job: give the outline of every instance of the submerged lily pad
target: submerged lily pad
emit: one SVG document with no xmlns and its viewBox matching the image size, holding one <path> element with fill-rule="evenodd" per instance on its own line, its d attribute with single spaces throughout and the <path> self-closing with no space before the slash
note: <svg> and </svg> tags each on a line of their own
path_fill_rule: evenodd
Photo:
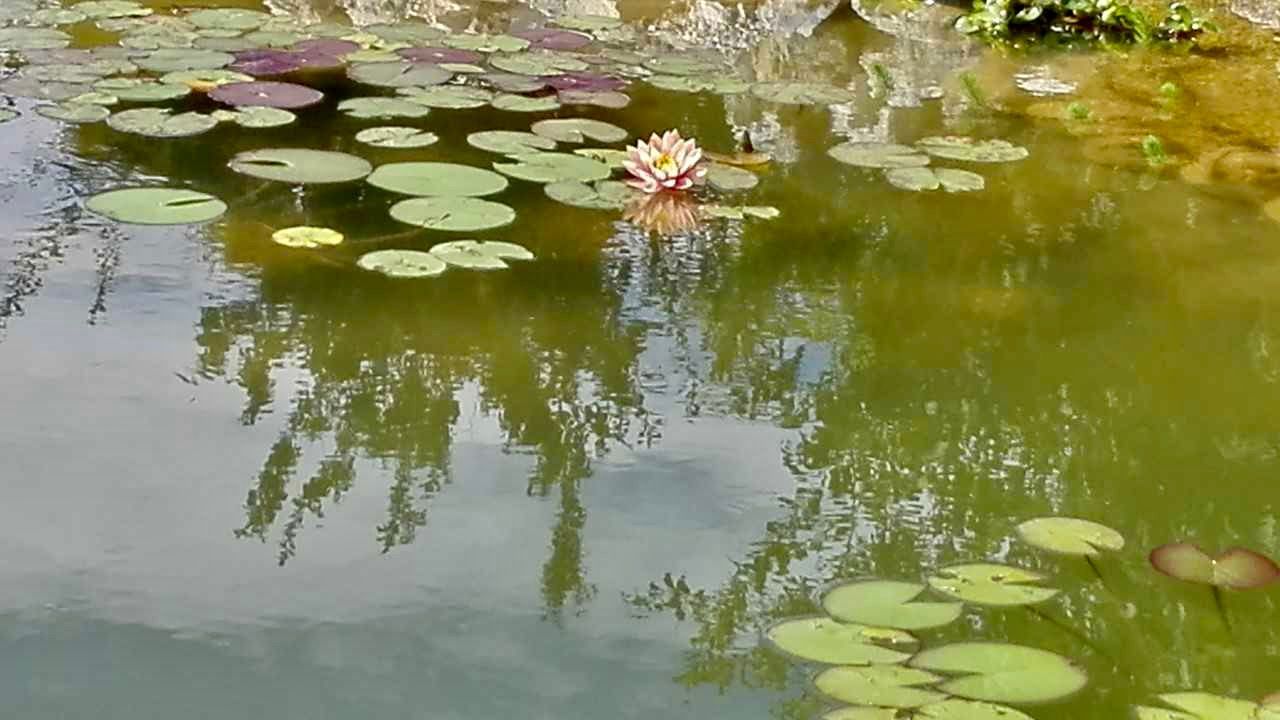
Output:
<svg viewBox="0 0 1280 720">
<path fill-rule="evenodd" d="M 272 234 L 273 242 L 287 247 L 303 249 L 312 249 L 335 246 L 341 244 L 345 238 L 341 233 L 328 228 L 305 226 L 296 226 L 278 230 Z"/>
<path fill-rule="evenodd" d="M 379 250 L 362 255 L 357 261 L 357 266 L 365 270 L 376 272 L 395 278 L 420 278 L 437 276 L 446 271 L 447 265 L 441 258 L 426 252 L 407 250 Z"/>
<path fill-rule="evenodd" d="M 552 119 L 535 122 L 530 128 L 534 134 L 561 142 L 570 143 L 584 143 L 588 138 L 600 142 L 620 142 L 628 138 L 627 131 L 613 124 L 597 120 L 577 118 L 570 119 Z"/>
<path fill-rule="evenodd" d="M 442 86 L 401 88 L 397 92 L 407 101 L 430 108 L 453 109 L 469 109 L 486 106 L 493 98 L 493 93 L 487 89 L 454 85 L 440 85 Z"/>
<path fill-rule="evenodd" d="M 908 662 L 911 667 L 957 676 L 940 684 L 938 688 L 952 695 L 975 700 L 1016 704 L 1045 702 L 1060 699 L 1075 693 L 1087 685 L 1087 675 L 1083 670 L 1060 655 L 1041 649 L 1005 643 L 983 642 L 959 642 L 922 651 Z"/>
<path fill-rule="evenodd" d="M 322 101 L 325 94 L 306 86 L 292 83 L 262 81 L 224 84 L 211 91 L 209 97 L 218 102 L 233 106 L 252 106 L 271 107 L 283 109 L 298 109 L 312 106 Z"/>
<path fill-rule="evenodd" d="M 1123 536 L 1112 528 L 1087 520 L 1065 517 L 1043 517 L 1026 521 L 1017 526 L 1017 532 L 1025 542 L 1044 550 L 1065 555 L 1095 556 L 1104 551 L 1119 551 L 1126 545 Z"/>
<path fill-rule="evenodd" d="M 565 181 L 549 183 L 544 188 L 545 194 L 554 201 L 575 207 L 606 210 L 621 210 L 631 200 L 635 198 L 637 191 L 620 181 L 605 180 L 590 184 L 574 181 Z"/>
<path fill-rule="evenodd" d="M 440 85 L 446 82 L 454 75 L 450 72 L 431 64 L 407 62 L 378 62 L 353 65 L 347 71 L 348 77 L 357 82 L 380 87 L 399 88 L 403 87 Z"/>
<path fill-rule="evenodd" d="M 505 177 L 489 170 L 458 164 L 438 162 L 407 162 L 380 165 L 367 179 L 370 184 L 389 191 L 413 196 L 441 196 L 476 197 L 494 194 L 506 189 L 508 181 Z"/>
<path fill-rule="evenodd" d="M 781 216 L 781 211 L 775 207 L 769 206 L 732 206 L 711 203 L 699 205 L 698 210 L 701 216 L 708 218 L 743 220 L 749 217 L 770 220 Z"/>
<path fill-rule="evenodd" d="M 175 225 L 201 223 L 217 218 L 226 211 L 227 205 L 212 195 L 188 190 L 168 188 L 132 188 L 105 192 L 91 197 L 86 203 L 86 209 L 122 223 L 153 225 Z"/>
<path fill-rule="evenodd" d="M 1030 605 L 1046 601 L 1058 594 L 1059 590 L 1031 584 L 1045 580 L 1043 575 L 1017 567 L 986 563 L 973 563 L 957 565 L 942 569 L 928 579 L 929 585 L 940 592 L 963 601 L 981 605 L 1002 606 Z"/>
<path fill-rule="evenodd" d="M 217 124 L 217 120 L 209 115 L 192 112 L 173 114 L 168 110 L 155 108 L 143 108 L 118 112 L 107 118 L 107 125 L 116 131 L 156 138 L 174 138 L 198 135 L 214 128 Z"/>
<path fill-rule="evenodd" d="M 949 624 L 958 618 L 963 608 L 963 603 L 945 602 L 911 602 L 925 590 L 924 584 L 886 580 L 863 580 L 840 585 L 827 592 L 822 599 L 823 609 L 838 620 L 906 630 L 926 629 Z"/>
<path fill-rule="evenodd" d="M 420 197 L 398 202 L 390 208 L 391 217 L 400 222 L 434 230 L 464 232 L 477 231 L 504 226 L 514 221 L 516 214 L 512 208 L 503 204 L 471 197 Z"/>
<path fill-rule="evenodd" d="M 736 167 L 717 163 L 710 163 L 705 179 L 711 186 L 723 191 L 732 191 L 752 189 L 760 182 L 758 176 L 753 172 Z"/>
<path fill-rule="evenodd" d="M 794 82 L 764 82 L 751 85 L 751 93 L 761 99 L 783 104 L 806 105 L 830 105 L 851 102 L 857 97 L 852 91 L 832 85 L 820 83 Z"/>
<path fill-rule="evenodd" d="M 1176 710 L 1149 706 L 1139 706 L 1134 710 L 1138 720 L 1267 720 L 1259 714 L 1263 711 L 1260 704 L 1234 698 L 1201 692 L 1178 692 L 1158 695 L 1159 699 Z"/>
<path fill-rule="evenodd" d="M 540 97 L 530 97 L 522 95 L 503 93 L 495 97 L 491 103 L 492 107 L 499 110 L 517 112 L 544 112 L 554 110 L 561 106 L 556 96 L 552 95 Z"/>
<path fill-rule="evenodd" d="M 960 136 L 938 136 L 923 138 L 915 144 L 918 149 L 933 156 L 962 161 L 989 163 L 1011 162 L 1025 159 L 1030 153 L 1024 148 L 1000 139 L 982 140 Z"/>
<path fill-rule="evenodd" d="M 438 244 L 432 247 L 430 252 L 450 265 L 466 269 L 479 270 L 504 269 L 508 268 L 507 260 L 529 261 L 534 259 L 534 255 L 522 246 L 511 243 L 495 241 L 462 240 Z"/>
<path fill-rule="evenodd" d="M 65 102 L 60 104 L 39 106 L 35 111 L 42 116 L 47 118 L 75 124 L 84 124 L 100 122 L 107 119 L 110 115 L 110 111 L 105 107 L 95 104 L 79 102 Z"/>
<path fill-rule="evenodd" d="M 415 118 L 424 117 L 429 114 L 430 108 L 401 98 L 381 97 L 361 97 L 344 100 L 336 108 L 351 118 L 368 119 Z"/>
<path fill-rule="evenodd" d="M 781 621 L 767 630 L 765 636 L 779 649 L 786 653 L 810 661 L 840 665 L 871 665 L 904 663 L 911 654 L 902 650 L 912 650 L 917 644 L 915 637 L 903 631 L 856 624 L 842 623 L 827 617 L 807 617 Z"/>
<path fill-rule="evenodd" d="M 355 135 L 356 141 L 377 147 L 388 148 L 418 148 L 430 146 L 438 142 L 439 138 L 436 134 L 416 128 L 397 126 L 382 126 L 363 130 Z"/>
<path fill-rule="evenodd" d="M 870 168 L 898 168 L 921 167 L 928 165 L 930 161 L 927 156 L 912 148 L 904 145 L 873 142 L 845 142 L 828 149 L 828 155 L 841 162 L 859 167 Z"/>
<path fill-rule="evenodd" d="M 530 47 L 557 50 L 575 50 L 591 43 L 593 39 L 591 36 L 578 32 L 548 28 L 543 28 L 510 33 L 515 37 L 523 39 L 530 43 Z"/>
<path fill-rule="evenodd" d="M 528 132 L 495 130 L 470 133 L 467 137 L 468 144 L 474 147 L 491 152 L 506 155 L 516 155 L 556 149 L 556 141 Z"/>
<path fill-rule="evenodd" d="M 1280 567 L 1271 559 L 1254 551 L 1238 547 L 1229 549 L 1213 557 L 1193 543 L 1171 543 L 1152 550 L 1149 558 L 1152 565 L 1163 574 L 1186 581 L 1240 590 L 1260 588 L 1280 580 Z"/>
<path fill-rule="evenodd" d="M 339 152 L 291 148 L 258 150 L 239 153 L 229 162 L 229 167 L 236 172 L 263 179 L 296 184 L 319 184 L 349 182 L 363 178 L 372 171 L 372 166 L 365 159 Z"/>
<path fill-rule="evenodd" d="M 690 57 L 679 55 L 671 55 L 652 58 L 644 61 L 645 68 L 660 75 L 708 77 L 715 77 L 723 75 L 727 70 L 726 66 L 719 61 L 697 57 Z"/>
<path fill-rule="evenodd" d="M 985 179 L 981 175 L 968 171 L 950 168 L 932 168 L 944 191 L 949 193 L 982 191 L 985 187 Z"/>
<path fill-rule="evenodd" d="M 937 675 L 917 668 L 894 665 L 873 665 L 861 667 L 835 667 L 827 669 L 815 677 L 814 683 L 818 690 L 837 700 L 853 704 L 891 708 L 911 708 L 945 700 L 947 695 L 927 688 L 943 678 Z"/>
</svg>

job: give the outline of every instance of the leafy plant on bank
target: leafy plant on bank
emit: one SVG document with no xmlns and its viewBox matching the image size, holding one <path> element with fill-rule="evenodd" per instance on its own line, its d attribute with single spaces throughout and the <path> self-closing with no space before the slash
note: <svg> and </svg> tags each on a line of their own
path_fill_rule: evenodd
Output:
<svg viewBox="0 0 1280 720">
<path fill-rule="evenodd" d="M 1216 26 L 1182 2 L 1171 2 L 1164 18 L 1156 22 L 1138 7 L 1124 0 L 974 0 L 974 10 L 958 20 L 956 26 L 961 32 L 980 36 L 994 42 L 1053 39 L 1119 43 L 1192 43 L 1205 32 L 1216 31 Z"/>
</svg>

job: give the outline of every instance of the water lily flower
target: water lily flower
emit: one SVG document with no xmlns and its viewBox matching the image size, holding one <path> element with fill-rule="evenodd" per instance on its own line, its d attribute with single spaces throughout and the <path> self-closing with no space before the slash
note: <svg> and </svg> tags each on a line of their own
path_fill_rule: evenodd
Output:
<svg viewBox="0 0 1280 720">
<path fill-rule="evenodd" d="M 623 162 L 623 167 L 634 177 L 626 182 L 631 186 L 650 194 L 664 191 L 684 191 L 705 176 L 707 169 L 701 164 L 702 152 L 693 139 L 682 139 L 678 131 L 673 129 L 660 136 L 653 133 L 648 141 L 637 141 L 636 146 L 627 148 L 628 159 Z"/>
<path fill-rule="evenodd" d="M 624 207 L 624 219 L 645 230 L 666 236 L 690 232 L 699 226 L 698 204 L 688 196 L 676 193 L 661 192 L 639 196 Z"/>
</svg>

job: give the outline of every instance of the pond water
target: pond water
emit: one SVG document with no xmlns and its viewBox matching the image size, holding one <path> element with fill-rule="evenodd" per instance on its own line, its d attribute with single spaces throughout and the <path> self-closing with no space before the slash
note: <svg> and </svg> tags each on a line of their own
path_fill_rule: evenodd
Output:
<svg viewBox="0 0 1280 720">
<path fill-rule="evenodd" d="M 1146 553 L 1169 541 L 1280 554 L 1280 246 L 1271 198 L 1278 195 L 1275 53 L 1268 35 L 1227 18 L 1213 53 L 1030 53 L 978 49 L 947 29 L 947 11 L 769 3 L 741 10 L 698 4 L 350 2 L 200 3 L 277 13 L 275 29 L 393 48 L 394 29 L 436 23 L 442 38 L 537 29 L 568 13 L 621 17 L 579 52 L 628 81 L 626 108 L 572 105 L 536 112 L 434 108 L 421 118 L 359 119 L 337 112 L 338 101 L 396 93 L 345 79 L 346 66 L 306 76 L 327 97 L 282 128 L 243 129 L 227 121 L 199 136 L 161 139 L 42 117 L 53 81 L 31 69 L 30 29 L 0 35 L 11 75 L 0 90 L 17 116 L 0 125 L 0 398 L 0 714 L 14 718 L 816 718 L 837 705 L 811 686 L 816 667 L 775 652 L 761 634 L 781 619 L 813 614 L 828 583 L 869 576 L 916 581 L 956 562 L 993 561 L 1040 571 L 1061 594 L 1034 609 L 967 607 L 958 623 L 917 633 L 927 648 L 955 640 L 1005 641 L 1050 650 L 1079 663 L 1090 683 L 1068 699 L 1019 707 L 1034 718 L 1122 717 L 1166 691 L 1197 690 L 1255 700 L 1280 688 L 1276 587 L 1222 594 L 1157 575 Z M 278 147 L 350 152 L 373 163 L 448 162 L 486 168 L 503 157 L 467 144 L 468 134 L 575 116 L 604 120 L 634 139 L 674 127 L 712 151 L 733 154 L 744 131 L 770 162 L 745 168 L 759 179 L 749 190 L 697 189 L 693 205 L 587 209 L 552 202 L 539 184 L 516 178 L 490 199 L 515 210 L 514 223 L 470 234 L 415 228 L 387 216 L 401 196 L 359 181 L 295 187 L 230 171 L 237 153 Z M 903 143 L 946 134 L 1008 141 L 1028 154 L 1008 162 L 933 161 L 980 174 L 980 192 L 908 191 L 826 152 L 844 141 Z M 362 254 L 470 238 L 516 242 L 537 257 L 491 273 L 453 268 L 435 278 L 395 279 L 356 266 Z M 109 189 L 164 186 L 212 194 L 229 208 L 210 222 L 177 227 L 121 223 L 86 210 L 86 200 Z M 664 90 L 638 76 L 655 63 L 709 62 L 742 83 L 808 81 L 838 97 L 787 105 L 753 89 L 734 94 Z M 1127 546 L 1095 561 L 1051 555 L 1017 540 L 1019 522 L 1051 514 L 1088 518 L 1118 529 Z M 377 148 L 355 141 L 356 132 L 385 124 L 424 129 L 440 139 L 425 148 Z M 309 251 L 272 243 L 273 231 L 299 225 L 335 228 L 346 242 Z M 71 16 L 60 27 L 74 48 L 114 44 L 123 36 Z M 253 28 L 217 28 L 152 43 L 229 47 Z M 775 217 L 705 217 L 710 205 L 776 207 Z M 0 22 L 22 29 L 46 3 L 15 0 Z M 217 104 L 195 95 L 151 105 L 210 113 Z M 143 24 L 197 5 L 165 0 Z"/>
</svg>

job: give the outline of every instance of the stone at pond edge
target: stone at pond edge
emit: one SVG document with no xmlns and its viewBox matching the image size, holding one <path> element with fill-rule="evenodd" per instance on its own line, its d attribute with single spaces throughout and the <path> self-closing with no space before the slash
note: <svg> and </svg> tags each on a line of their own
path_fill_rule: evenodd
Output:
<svg viewBox="0 0 1280 720">
<path fill-rule="evenodd" d="M 226 204 L 212 195 L 193 191 L 170 188 L 129 188 L 100 193 L 88 199 L 85 206 L 89 211 L 123 223 L 150 225 L 175 225 L 200 223 L 215 219 L 223 214 L 227 208 Z"/>
</svg>

